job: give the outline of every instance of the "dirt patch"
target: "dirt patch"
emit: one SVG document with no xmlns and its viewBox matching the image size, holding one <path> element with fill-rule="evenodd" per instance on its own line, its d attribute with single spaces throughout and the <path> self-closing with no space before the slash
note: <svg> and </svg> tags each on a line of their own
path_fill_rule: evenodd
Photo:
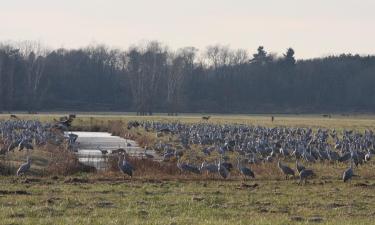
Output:
<svg viewBox="0 0 375 225">
<path fill-rule="evenodd" d="M 70 178 L 66 178 L 64 181 L 64 183 L 89 183 L 89 179 L 85 178 L 69 177 Z"/>
<path fill-rule="evenodd" d="M 375 188 L 375 184 L 371 184 L 359 182 L 360 183 L 355 183 L 354 186 L 357 187 L 371 188 Z"/>
<path fill-rule="evenodd" d="M 202 201 L 205 199 L 203 197 L 199 196 L 196 196 L 192 197 L 192 200 L 195 201 Z"/>
<path fill-rule="evenodd" d="M 23 213 L 12 213 L 14 214 L 10 214 L 9 217 L 10 218 L 24 218 L 27 216 Z"/>
<path fill-rule="evenodd" d="M 328 210 L 329 209 L 333 209 L 338 208 L 345 207 L 346 205 L 338 203 L 334 203 L 327 205 Z"/>
<path fill-rule="evenodd" d="M 236 187 L 236 189 L 241 189 L 239 190 L 248 189 L 253 189 L 259 186 L 257 183 L 251 184 L 242 183 L 239 187 Z"/>
<path fill-rule="evenodd" d="M 308 218 L 308 222 L 319 223 L 323 222 L 324 219 L 321 217 L 315 216 L 317 217 L 314 217 Z"/>
<path fill-rule="evenodd" d="M 31 195 L 31 193 L 24 190 L 9 191 L 7 190 L 0 190 L 0 195 Z"/>
<path fill-rule="evenodd" d="M 30 183 L 37 183 L 41 182 L 41 179 L 37 178 L 27 178 L 23 180 L 21 180 L 21 183 L 29 184 Z"/>
<path fill-rule="evenodd" d="M 293 216 L 289 218 L 291 219 L 289 220 L 297 222 L 301 222 L 305 220 L 303 217 L 299 216 Z"/>
<path fill-rule="evenodd" d="M 45 201 L 49 204 L 53 204 L 57 201 L 61 200 L 61 198 L 56 197 L 52 197 L 50 198 L 49 198 Z"/>
<path fill-rule="evenodd" d="M 112 208 L 114 207 L 114 203 L 109 201 L 101 201 L 97 203 L 96 206 L 102 208 Z"/>
</svg>

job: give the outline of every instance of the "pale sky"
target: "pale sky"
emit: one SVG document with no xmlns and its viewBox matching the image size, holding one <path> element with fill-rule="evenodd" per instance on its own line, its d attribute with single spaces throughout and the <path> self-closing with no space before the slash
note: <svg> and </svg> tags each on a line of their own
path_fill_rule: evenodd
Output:
<svg viewBox="0 0 375 225">
<path fill-rule="evenodd" d="M 76 48 L 95 43 L 104 44 L 114 47 L 126 48 L 133 44 L 149 40 L 158 40 L 174 49 L 187 46 L 193 46 L 203 50 L 206 46 L 219 43 L 234 48 L 241 48 L 246 49 L 253 53 L 259 45 L 264 45 L 267 51 L 282 54 L 289 47 L 294 47 L 297 58 L 309 58 L 344 53 L 375 54 L 375 0 L 183 0 L 29 0 L 0 0 L 0 41 L 6 41 L 37 40 L 53 48 Z"/>
</svg>

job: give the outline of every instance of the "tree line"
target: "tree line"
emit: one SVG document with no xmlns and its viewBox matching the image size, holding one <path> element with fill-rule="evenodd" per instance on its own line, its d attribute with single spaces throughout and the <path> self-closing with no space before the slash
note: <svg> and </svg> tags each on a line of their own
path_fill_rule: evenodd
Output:
<svg viewBox="0 0 375 225">
<path fill-rule="evenodd" d="M 16 43 L 0 43 L 0 111 L 13 111 L 17 110 L 33 112 L 40 111 L 134 111 L 141 115 L 163 112 L 174 115 L 180 112 L 214 113 L 294 113 L 337 112 L 375 112 L 375 57 L 346 54 L 310 59 L 296 60 L 294 50 L 290 47 L 280 56 L 268 52 L 262 45 L 252 53 L 242 49 L 234 49 L 221 45 L 212 45 L 203 50 L 190 47 L 173 50 L 157 41 L 153 41 L 124 50 L 98 45 L 75 49 L 47 49 L 37 42 L 24 41 Z"/>
</svg>

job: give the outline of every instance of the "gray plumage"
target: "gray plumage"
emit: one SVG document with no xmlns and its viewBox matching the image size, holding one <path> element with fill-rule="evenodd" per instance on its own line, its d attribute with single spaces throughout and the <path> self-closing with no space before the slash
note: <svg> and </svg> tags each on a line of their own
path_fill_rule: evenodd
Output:
<svg viewBox="0 0 375 225">
<path fill-rule="evenodd" d="M 246 177 L 250 177 L 255 178 L 255 175 L 253 171 L 249 168 L 242 165 L 241 164 L 239 159 L 237 159 L 238 161 L 238 169 L 242 175 L 246 178 Z"/>
<path fill-rule="evenodd" d="M 214 174 L 218 172 L 218 168 L 216 164 L 211 164 L 213 163 L 208 164 L 205 160 L 202 164 L 200 169 L 202 173 L 203 172 L 206 171 L 208 175 L 209 174 Z"/>
<path fill-rule="evenodd" d="M 370 151 L 368 151 L 368 152 L 365 156 L 365 161 L 367 162 L 371 160 L 371 156 L 372 156 Z"/>
<path fill-rule="evenodd" d="M 287 180 L 289 178 L 287 177 L 291 175 L 294 176 L 295 174 L 294 170 L 287 166 L 282 164 L 279 159 L 278 164 L 278 166 L 281 171 L 286 177 Z"/>
<path fill-rule="evenodd" d="M 353 162 L 351 159 L 350 167 L 346 170 L 344 172 L 342 178 L 344 182 L 345 182 L 351 179 L 354 173 L 353 174 L 353 170 L 352 166 L 353 168 L 352 164 L 353 166 Z"/>
<path fill-rule="evenodd" d="M 302 181 L 306 181 L 304 182 L 306 183 L 307 178 L 311 177 L 315 174 L 314 173 L 311 169 L 303 169 L 299 174 L 300 179 L 299 182 L 300 184 Z"/>
<path fill-rule="evenodd" d="M 229 172 L 226 167 L 223 166 L 221 162 L 221 160 L 219 160 L 218 167 L 217 166 L 218 172 L 222 178 L 223 177 L 225 179 L 229 176 Z"/>
<path fill-rule="evenodd" d="M 199 168 L 193 165 L 191 165 L 186 163 L 182 163 L 181 164 L 180 159 L 179 159 L 177 163 L 177 167 L 182 171 L 180 172 L 189 172 L 197 174 L 200 174 L 200 172 Z"/>
<path fill-rule="evenodd" d="M 296 160 L 296 168 L 299 174 L 300 172 L 301 174 L 301 170 L 302 172 L 305 168 L 303 165 L 298 162 L 298 160 Z"/>
<path fill-rule="evenodd" d="M 27 172 L 28 172 L 31 166 L 31 160 L 28 156 L 27 158 L 27 162 L 21 165 L 17 171 L 17 176 L 23 175 Z"/>
<path fill-rule="evenodd" d="M 126 174 L 131 177 L 133 176 L 133 170 L 135 170 L 133 166 L 128 162 L 125 156 L 122 158 L 120 155 L 119 157 L 118 166 L 120 170 L 123 174 Z"/>
</svg>

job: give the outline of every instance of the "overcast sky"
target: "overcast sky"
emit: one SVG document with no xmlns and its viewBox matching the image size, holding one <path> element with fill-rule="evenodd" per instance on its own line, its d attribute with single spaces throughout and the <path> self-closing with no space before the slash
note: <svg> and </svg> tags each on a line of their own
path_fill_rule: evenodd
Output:
<svg viewBox="0 0 375 225">
<path fill-rule="evenodd" d="M 282 54 L 289 46 L 295 49 L 297 58 L 309 58 L 344 53 L 375 54 L 375 0 L 183 0 L 47 0 L 0 0 L 0 41 L 38 40 L 51 47 L 56 48 L 60 47 L 71 48 L 80 47 L 95 43 L 102 43 L 115 47 L 128 48 L 131 44 L 135 44 L 149 40 L 158 40 L 174 48 L 193 46 L 203 50 L 205 46 L 218 43 L 228 45 L 233 48 L 242 48 L 254 52 L 259 45 L 264 45 L 267 51 Z"/>
</svg>

